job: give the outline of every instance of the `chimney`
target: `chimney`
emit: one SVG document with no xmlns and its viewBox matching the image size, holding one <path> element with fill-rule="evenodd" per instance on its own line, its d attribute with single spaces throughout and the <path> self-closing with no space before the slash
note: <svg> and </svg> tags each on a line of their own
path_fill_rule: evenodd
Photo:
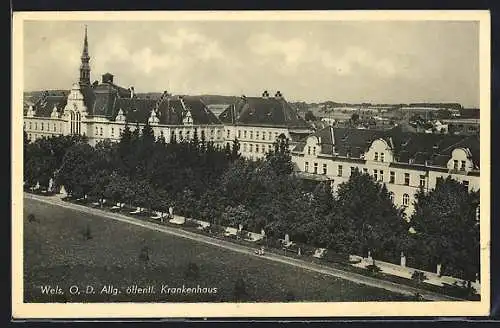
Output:
<svg viewBox="0 0 500 328">
<path fill-rule="evenodd" d="M 102 75 L 102 83 L 113 83 L 113 75 L 109 73 L 106 73 Z"/>
<path fill-rule="evenodd" d="M 133 86 L 132 86 L 129 88 L 130 92 L 130 97 L 131 99 L 134 98 L 135 94 L 135 91 Z"/>
</svg>

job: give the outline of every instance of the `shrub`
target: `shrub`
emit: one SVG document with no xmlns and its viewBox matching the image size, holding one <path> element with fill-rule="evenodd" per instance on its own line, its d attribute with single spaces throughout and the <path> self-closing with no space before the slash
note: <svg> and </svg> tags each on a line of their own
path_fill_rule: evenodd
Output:
<svg viewBox="0 0 500 328">
<path fill-rule="evenodd" d="M 429 278 L 421 271 L 415 270 L 412 274 L 411 278 L 412 280 L 417 282 L 418 285 Z"/>
<path fill-rule="evenodd" d="M 183 223 L 183 227 L 192 228 L 196 228 L 200 226 L 200 224 L 192 220 L 188 219 L 186 219 L 184 225 Z"/>
<path fill-rule="evenodd" d="M 448 294 L 457 297 L 471 299 L 471 297 L 475 296 L 477 295 L 477 291 L 472 287 L 465 286 L 461 286 L 456 283 L 452 285 L 448 284 L 444 284 L 443 287 L 447 293 Z"/>
<path fill-rule="evenodd" d="M 87 224 L 86 228 L 83 233 L 83 237 L 87 240 L 89 240 L 93 238 L 91 229 L 89 224 Z"/>
<path fill-rule="evenodd" d="M 349 261 L 349 255 L 344 253 L 337 252 L 327 249 L 322 259 L 323 261 L 327 262 L 344 263 L 348 263 Z"/>
<path fill-rule="evenodd" d="M 366 267 L 366 268 L 370 274 L 374 275 L 380 272 L 381 270 L 379 266 L 378 268 L 378 266 L 374 264 L 371 264 Z"/>
<path fill-rule="evenodd" d="M 225 227 L 218 225 L 211 225 L 208 229 L 208 231 L 215 235 L 220 235 L 225 231 Z"/>
<path fill-rule="evenodd" d="M 28 215 L 28 222 L 38 222 L 38 220 L 35 216 L 35 215 L 31 213 L 31 214 Z"/>
</svg>

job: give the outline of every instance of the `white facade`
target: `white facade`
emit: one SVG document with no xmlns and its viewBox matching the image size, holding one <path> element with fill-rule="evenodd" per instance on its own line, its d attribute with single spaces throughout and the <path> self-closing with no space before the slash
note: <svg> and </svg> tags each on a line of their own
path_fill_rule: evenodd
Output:
<svg viewBox="0 0 500 328">
<path fill-rule="evenodd" d="M 415 196 L 421 187 L 428 191 L 434 189 L 438 178 L 445 178 L 449 176 L 458 181 L 468 184 L 469 190 L 479 190 L 480 186 L 479 170 L 474 170 L 469 149 L 459 148 L 454 150 L 446 168 L 395 162 L 393 148 L 383 139 L 374 140 L 362 158 L 353 158 L 320 154 L 321 144 L 319 137 L 313 135 L 307 139 L 303 151 L 292 151 L 292 160 L 301 172 L 305 173 L 305 177 L 323 176 L 323 180 L 330 180 L 335 194 L 340 184 L 348 181 L 352 171 L 357 168 L 360 172 L 369 174 L 381 183 L 385 184 L 392 197 L 395 205 L 404 207 L 406 216 L 409 217 L 414 211 Z"/>
<path fill-rule="evenodd" d="M 242 157 L 254 160 L 264 158 L 267 152 L 273 149 L 273 145 L 277 138 L 282 134 L 286 137 L 290 139 L 290 134 L 288 128 L 275 127 L 245 126 L 241 125 L 226 125 L 224 128 L 224 143 L 231 145 L 234 140 L 238 139 L 240 146 L 240 153 Z"/>
</svg>

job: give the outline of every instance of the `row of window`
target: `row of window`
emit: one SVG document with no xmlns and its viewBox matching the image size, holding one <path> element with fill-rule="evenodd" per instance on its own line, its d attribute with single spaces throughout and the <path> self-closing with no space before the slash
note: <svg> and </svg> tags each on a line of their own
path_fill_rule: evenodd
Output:
<svg viewBox="0 0 500 328">
<path fill-rule="evenodd" d="M 460 163 L 460 170 L 463 171 L 465 170 L 466 166 L 466 162 L 465 160 L 461 160 Z M 453 168 L 454 170 L 458 170 L 459 168 L 459 162 L 458 160 L 454 160 L 453 163 Z"/>
<path fill-rule="evenodd" d="M 273 132 L 259 131 L 255 131 L 255 140 L 273 140 Z M 241 140 L 241 139 L 245 139 L 254 140 L 254 131 L 250 130 L 251 131 L 243 130 L 237 130 L 237 138 Z M 231 136 L 231 132 L 228 128 L 226 132 L 228 134 L 227 135 L 228 140 Z M 278 132 L 274 132 L 274 139 L 277 139 L 278 136 Z"/>
<path fill-rule="evenodd" d="M 373 172 L 373 176 L 376 181 L 384 182 L 385 180 L 384 176 L 385 172 L 382 170 L 375 169 Z M 314 162 L 312 172 L 309 171 L 309 162 L 305 162 L 304 167 L 305 172 L 309 173 L 319 174 L 318 169 L 318 163 Z M 393 171 L 389 171 L 389 179 L 388 183 L 392 184 L 396 184 L 396 173 Z M 420 187 L 426 187 L 426 175 L 420 175 L 419 184 Z M 409 186 L 411 182 L 410 179 L 410 173 L 404 173 L 404 185 Z M 337 176 L 343 176 L 343 165 L 338 165 Z M 327 168 L 327 164 L 323 164 L 321 174 L 326 175 L 328 172 Z M 463 181 L 464 186 L 468 188 L 469 184 L 470 183 L 466 180 Z M 350 166 L 350 174 L 354 173 L 355 167 Z M 368 175 L 368 169 L 363 167 L 363 173 Z"/>
<path fill-rule="evenodd" d="M 311 173 L 318 174 L 318 163 L 314 162 L 313 165 L 313 172 Z M 325 175 L 327 174 L 327 164 L 323 164 L 322 167 L 322 174 Z M 309 163 L 307 162 L 305 162 L 305 172 L 309 172 Z"/>
<path fill-rule="evenodd" d="M 308 155 L 311 155 L 311 148 L 312 150 L 312 155 L 316 155 L 316 146 L 310 147 L 312 146 L 308 146 Z"/>
<path fill-rule="evenodd" d="M 57 127 L 56 123 L 51 123 L 53 124 L 48 123 L 40 122 L 40 131 L 51 131 L 51 130 L 55 132 L 57 131 Z M 36 122 L 29 122 L 28 124 L 29 130 L 38 130 L 38 123 Z M 62 123 L 59 123 L 59 131 L 62 131 L 63 125 L 62 127 Z M 26 129 L 26 123 L 25 121 L 24 126 Z M 52 126 L 52 130 L 51 128 Z"/>
<path fill-rule="evenodd" d="M 184 138 L 183 131 L 178 131 L 178 137 L 174 131 L 171 132 L 172 139 L 173 137 L 177 138 L 181 141 L 185 139 L 190 140 L 191 138 L 191 131 L 187 130 Z M 96 125 L 95 130 L 95 136 L 104 136 L 104 132 L 102 127 L 97 127 Z M 117 128 L 116 131 L 117 132 L 116 137 L 120 137 L 123 132 L 124 128 Z M 115 128 L 111 126 L 110 133 L 110 135 L 113 139 L 115 136 Z M 210 129 L 210 139 L 214 139 L 215 130 L 214 132 L 213 128 L 211 131 Z M 160 129 L 160 135 L 161 137 L 165 137 L 164 131 Z M 203 129 L 201 132 L 201 138 L 205 138 L 205 132 Z"/>
<path fill-rule="evenodd" d="M 410 206 L 409 205 L 410 196 L 409 195 L 405 193 L 402 197 L 402 205 L 406 207 L 406 206 Z M 393 203 L 394 201 L 394 193 L 390 192 L 389 195 L 390 198 Z"/>
<path fill-rule="evenodd" d="M 384 162 L 385 157 L 385 153 L 381 152 L 379 157 L 379 153 L 377 152 L 375 152 L 374 155 L 374 161 L 377 161 Z"/>
<path fill-rule="evenodd" d="M 248 144 L 244 143 L 243 142 L 242 147 L 243 152 L 248 152 L 253 153 L 251 152 L 259 153 L 259 152 L 263 154 L 266 152 L 265 145 L 253 144 Z M 273 145 L 269 144 L 267 146 L 267 151 L 270 151 Z"/>
</svg>

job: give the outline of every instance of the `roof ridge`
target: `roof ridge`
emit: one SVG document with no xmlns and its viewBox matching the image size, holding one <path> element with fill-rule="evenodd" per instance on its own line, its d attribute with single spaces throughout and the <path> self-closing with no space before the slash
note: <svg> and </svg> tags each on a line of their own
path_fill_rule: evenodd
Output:
<svg viewBox="0 0 500 328">
<path fill-rule="evenodd" d="M 471 137 L 469 136 L 462 138 L 458 141 L 449 146 L 442 150 L 443 152 L 446 151 L 450 150 L 453 146 L 454 147 L 459 144 L 463 142 L 467 139 Z"/>
</svg>

